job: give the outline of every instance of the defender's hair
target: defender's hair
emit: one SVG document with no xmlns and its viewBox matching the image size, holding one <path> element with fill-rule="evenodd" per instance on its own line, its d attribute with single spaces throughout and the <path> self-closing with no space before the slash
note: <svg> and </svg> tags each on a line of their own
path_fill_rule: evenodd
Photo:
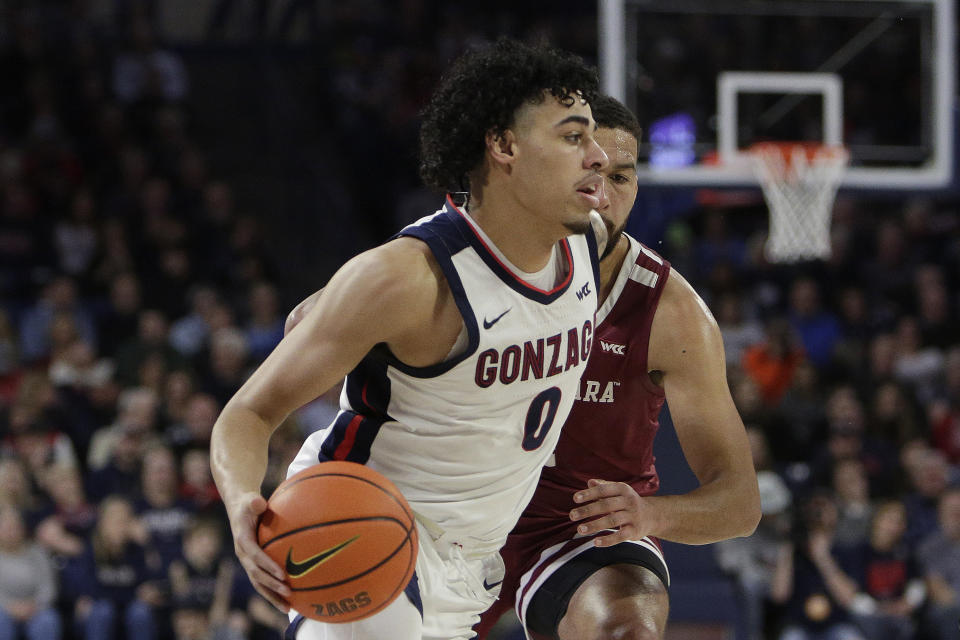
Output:
<svg viewBox="0 0 960 640">
<path fill-rule="evenodd" d="M 444 191 L 462 191 L 468 188 L 468 174 L 479 167 L 484 157 L 486 133 L 501 134 L 513 125 L 516 112 L 524 103 L 541 103 L 547 92 L 562 102 L 572 104 L 573 100 L 581 97 L 592 103 L 598 90 L 597 72 L 577 56 L 546 46 L 533 46 L 502 37 L 491 45 L 470 51 L 456 60 L 441 80 L 429 103 L 423 111 L 420 135 L 420 175 L 428 186 Z"/>
<path fill-rule="evenodd" d="M 593 117 L 599 127 L 625 130 L 634 136 L 639 143 L 641 139 L 642 129 L 637 118 L 632 111 L 613 97 L 606 95 L 598 95 L 590 104 Z"/>
</svg>

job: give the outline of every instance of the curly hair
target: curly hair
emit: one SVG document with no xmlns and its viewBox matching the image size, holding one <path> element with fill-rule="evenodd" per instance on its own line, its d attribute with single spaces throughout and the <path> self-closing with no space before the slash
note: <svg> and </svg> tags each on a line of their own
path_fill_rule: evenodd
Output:
<svg viewBox="0 0 960 640">
<path fill-rule="evenodd" d="M 589 102 L 596 96 L 599 82 L 596 71 L 575 55 L 542 45 L 533 46 L 506 38 L 500 38 L 494 44 L 469 51 L 455 61 L 442 78 L 429 103 L 423 111 L 420 135 L 420 175 L 428 186 L 444 191 L 461 191 L 467 188 L 469 173 L 480 166 L 485 152 L 485 138 L 487 133 L 501 134 L 513 125 L 516 112 L 525 103 L 541 103 L 547 91 L 559 101 L 572 103 L 575 95 Z"/>
</svg>

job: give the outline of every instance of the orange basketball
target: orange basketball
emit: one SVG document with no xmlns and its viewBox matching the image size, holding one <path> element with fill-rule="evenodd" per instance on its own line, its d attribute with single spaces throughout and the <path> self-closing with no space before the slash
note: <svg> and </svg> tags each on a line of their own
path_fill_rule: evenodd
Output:
<svg viewBox="0 0 960 640">
<path fill-rule="evenodd" d="M 342 623 L 363 619 L 383 609 L 404 591 L 414 572 L 418 546 L 418 537 L 411 509 L 395 485 L 381 474 L 363 465 L 350 462 L 332 461 L 312 466 L 285 480 L 271 496 L 258 528 L 258 543 L 285 570 L 292 593 L 288 599 L 292 608 L 306 617 L 325 622 Z"/>
</svg>

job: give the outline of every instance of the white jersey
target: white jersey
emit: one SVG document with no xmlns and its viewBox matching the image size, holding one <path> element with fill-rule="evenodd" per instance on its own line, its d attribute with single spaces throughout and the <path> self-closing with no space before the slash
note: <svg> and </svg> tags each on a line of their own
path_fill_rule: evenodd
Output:
<svg viewBox="0 0 960 640">
<path fill-rule="evenodd" d="M 338 416 L 330 426 L 310 436 L 289 470 L 289 475 L 320 461 L 335 459 L 367 464 L 391 479 L 404 494 L 423 525 L 470 550 L 485 553 L 499 550 L 533 493 L 542 468 L 555 447 L 562 426 L 572 406 L 592 344 L 599 278 L 596 240 L 592 232 L 561 240 L 559 256 L 568 266 L 564 279 L 551 290 L 538 289 L 522 280 L 496 256 L 464 214 L 449 199 L 442 210 L 404 229 L 399 235 L 420 238 L 430 247 L 446 278 L 464 322 L 468 345 L 439 365 L 415 368 L 398 361 L 383 344 L 372 350 L 346 378 Z"/>
</svg>

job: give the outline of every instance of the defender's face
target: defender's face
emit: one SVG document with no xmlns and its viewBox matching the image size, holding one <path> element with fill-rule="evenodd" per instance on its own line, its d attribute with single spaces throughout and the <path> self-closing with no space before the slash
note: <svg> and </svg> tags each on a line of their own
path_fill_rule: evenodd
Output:
<svg viewBox="0 0 960 640">
<path fill-rule="evenodd" d="M 611 251 L 616 245 L 624 229 L 638 193 L 638 183 L 636 166 L 638 151 L 638 142 L 634 135 L 622 129 L 600 128 L 595 132 L 595 138 L 609 158 L 609 165 L 601 171 L 604 178 L 604 193 L 601 204 L 597 209 L 607 228 L 608 236 L 607 252 Z"/>
<path fill-rule="evenodd" d="M 513 129 L 516 136 L 515 159 L 512 167 L 517 198 L 525 208 L 548 221 L 561 223 L 569 232 L 584 233 L 589 227 L 589 212 L 602 204 L 603 179 L 600 173 L 608 164 L 608 158 L 595 139 L 595 125 L 589 105 L 574 95 L 570 105 L 562 103 L 548 93 L 542 103 L 525 105 L 518 111 Z"/>
</svg>

